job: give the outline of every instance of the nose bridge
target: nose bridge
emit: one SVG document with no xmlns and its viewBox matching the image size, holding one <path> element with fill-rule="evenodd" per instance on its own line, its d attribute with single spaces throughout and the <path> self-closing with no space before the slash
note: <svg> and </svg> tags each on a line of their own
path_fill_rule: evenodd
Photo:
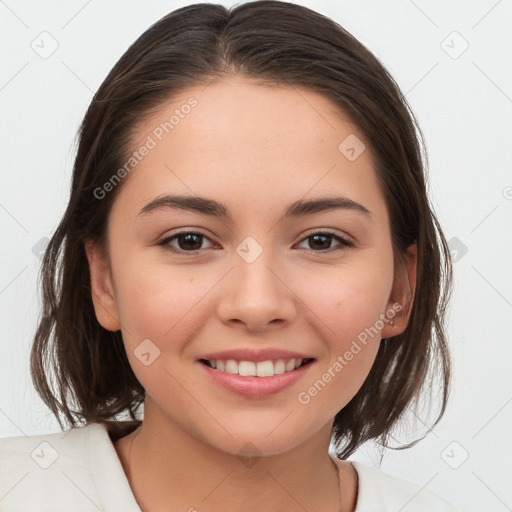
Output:
<svg viewBox="0 0 512 512">
<path fill-rule="evenodd" d="M 231 273 L 230 279 L 220 304 L 219 313 L 223 321 L 232 321 L 237 320 L 244 323 L 250 328 L 256 330 L 264 327 L 274 320 L 289 320 L 295 315 L 295 308 L 293 304 L 293 295 L 284 283 L 277 270 L 282 267 L 277 260 L 276 253 L 271 248 L 262 246 L 254 239 L 246 239 L 236 249 L 235 267 Z"/>
<path fill-rule="evenodd" d="M 251 237 L 249 237 L 237 247 L 236 251 L 239 257 L 234 277 L 237 281 L 236 286 L 238 292 L 251 297 L 256 300 L 262 300 L 271 301 L 274 297 L 282 292 L 281 288 L 282 284 L 276 276 L 275 268 L 279 267 L 275 257 L 275 252 L 268 244 L 264 247 Z"/>
</svg>

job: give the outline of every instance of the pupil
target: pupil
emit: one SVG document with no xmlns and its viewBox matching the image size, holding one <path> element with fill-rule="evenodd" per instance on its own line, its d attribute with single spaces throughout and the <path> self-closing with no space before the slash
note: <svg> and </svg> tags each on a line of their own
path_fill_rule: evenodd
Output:
<svg viewBox="0 0 512 512">
<path fill-rule="evenodd" d="M 187 234 L 185 235 L 180 235 L 178 238 L 179 245 L 181 249 L 188 250 L 197 250 L 201 248 L 201 240 L 202 235 L 192 234 Z M 199 240 L 199 242 L 196 241 Z M 184 241 L 184 243 L 181 242 Z"/>
<path fill-rule="evenodd" d="M 180 235 L 178 238 L 180 248 L 184 250 L 199 250 L 201 247 L 201 241 L 202 235 L 194 234 L 188 234 L 184 235 Z M 323 250 L 329 248 L 331 243 L 332 235 L 314 235 L 310 237 L 310 248 Z"/>
<path fill-rule="evenodd" d="M 330 248 L 331 239 L 331 235 L 313 235 L 310 239 L 310 248 L 315 249 L 326 249 Z M 316 242 L 320 240 L 318 239 L 323 239 L 323 245 L 320 241 L 319 247 L 318 245 L 315 247 Z M 315 243 L 311 243 L 311 239 L 313 239 Z"/>
</svg>

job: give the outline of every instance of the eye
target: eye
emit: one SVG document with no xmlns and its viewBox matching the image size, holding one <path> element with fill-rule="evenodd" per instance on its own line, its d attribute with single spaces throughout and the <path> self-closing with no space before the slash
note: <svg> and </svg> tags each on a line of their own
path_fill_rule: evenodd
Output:
<svg viewBox="0 0 512 512">
<path fill-rule="evenodd" d="M 307 248 L 316 252 L 326 252 L 332 250 L 342 250 L 348 247 L 352 247 L 354 244 L 350 241 L 342 237 L 331 232 L 317 232 L 308 236 L 301 241 L 301 243 L 309 241 Z M 339 243 L 333 247 L 331 245 L 333 241 L 337 241 Z"/>
<path fill-rule="evenodd" d="M 163 240 L 163 241 L 158 244 L 177 252 L 194 252 L 205 248 L 202 243 L 206 240 L 212 242 L 206 236 L 201 233 L 195 232 L 188 232 L 184 231 L 176 234 Z M 176 242 L 177 246 L 172 243 Z"/>
<path fill-rule="evenodd" d="M 201 233 L 195 232 L 183 231 L 165 239 L 157 245 L 178 253 L 188 253 L 195 254 L 199 251 L 208 247 L 203 247 L 203 242 L 207 241 L 214 245 L 208 237 Z M 309 242 L 306 248 L 314 252 L 330 252 L 354 246 L 352 242 L 342 237 L 331 232 L 322 231 L 313 233 L 303 239 L 300 243 Z M 333 241 L 339 242 L 333 248 L 332 244 Z"/>
</svg>

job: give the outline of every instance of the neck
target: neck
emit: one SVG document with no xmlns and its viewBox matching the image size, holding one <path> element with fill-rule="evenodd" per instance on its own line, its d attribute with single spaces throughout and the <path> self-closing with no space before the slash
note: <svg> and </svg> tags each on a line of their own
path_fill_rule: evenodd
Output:
<svg viewBox="0 0 512 512">
<path fill-rule="evenodd" d="M 257 455 L 253 457 L 230 453 L 219 449 L 185 431 L 168 419 L 163 422 L 151 407 L 145 407 L 144 422 L 135 432 L 115 442 L 115 446 L 135 497 L 143 511 L 148 512 L 164 509 L 169 510 L 169 503 L 173 503 L 173 510 L 220 512 L 239 510 L 254 512 L 264 510 L 268 512 L 315 510 L 325 512 L 352 512 L 355 506 L 354 471 L 350 464 L 339 461 L 334 463 L 328 452 L 332 425 L 328 424 L 306 442 L 286 452 L 275 455 Z"/>
</svg>

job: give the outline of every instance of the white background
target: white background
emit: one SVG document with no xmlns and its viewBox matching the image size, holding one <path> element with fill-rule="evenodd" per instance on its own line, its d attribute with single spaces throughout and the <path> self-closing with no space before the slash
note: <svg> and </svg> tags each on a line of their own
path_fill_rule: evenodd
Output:
<svg viewBox="0 0 512 512">
<path fill-rule="evenodd" d="M 512 170 L 512 4 L 511 0 L 459 1 L 343 1 L 297 1 L 335 19 L 375 53 L 393 75 L 414 109 L 426 138 L 430 162 L 430 194 L 447 238 L 458 251 L 449 332 L 454 362 L 453 393 L 443 421 L 415 447 L 406 451 L 387 451 L 381 469 L 427 487 L 464 511 L 512 511 L 512 427 L 512 338 Z M 166 13 L 189 2 L 88 1 L 44 2 L 7 0 L 0 3 L 0 41 L 2 52 L 0 71 L 1 149 L 0 225 L 1 229 L 0 291 L 1 328 L 0 389 L 0 437 L 58 432 L 58 424 L 35 394 L 29 376 L 28 357 L 39 309 L 37 278 L 40 260 L 35 254 L 42 238 L 49 238 L 64 211 L 68 197 L 76 130 L 94 93 L 118 58 L 141 33 Z M 57 50 L 44 60 L 30 46 L 44 30 L 59 44 Z M 352 458 L 375 463 L 376 451 L 366 446 Z M 218 1 L 228 7 L 235 3 Z"/>
</svg>

